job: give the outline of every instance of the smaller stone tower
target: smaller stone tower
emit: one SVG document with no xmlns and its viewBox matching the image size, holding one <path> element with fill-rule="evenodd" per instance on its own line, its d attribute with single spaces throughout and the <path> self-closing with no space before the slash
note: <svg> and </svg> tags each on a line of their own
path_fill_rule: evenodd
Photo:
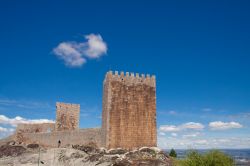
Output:
<svg viewBox="0 0 250 166">
<path fill-rule="evenodd" d="M 79 104 L 75 104 L 63 103 L 57 102 L 56 105 L 56 128 L 55 126 L 56 131 L 73 130 L 78 129 L 79 127 L 79 120 L 80 106 Z"/>
</svg>

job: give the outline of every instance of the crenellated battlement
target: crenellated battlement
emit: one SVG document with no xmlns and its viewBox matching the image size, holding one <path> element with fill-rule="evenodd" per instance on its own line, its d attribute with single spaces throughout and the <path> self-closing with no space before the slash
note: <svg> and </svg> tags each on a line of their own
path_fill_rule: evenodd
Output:
<svg viewBox="0 0 250 166">
<path fill-rule="evenodd" d="M 154 87 L 156 86 L 156 79 L 155 75 L 150 76 L 149 74 L 142 74 L 131 72 L 125 72 L 121 71 L 120 74 L 118 71 L 112 72 L 114 71 L 108 71 L 105 77 L 104 84 L 107 81 L 118 81 L 123 82 L 128 85 L 141 84 L 145 84 Z"/>
<path fill-rule="evenodd" d="M 77 112 L 80 108 L 80 104 L 65 103 L 61 102 L 56 102 L 56 107 L 57 109 L 66 110 L 77 110 Z"/>
</svg>

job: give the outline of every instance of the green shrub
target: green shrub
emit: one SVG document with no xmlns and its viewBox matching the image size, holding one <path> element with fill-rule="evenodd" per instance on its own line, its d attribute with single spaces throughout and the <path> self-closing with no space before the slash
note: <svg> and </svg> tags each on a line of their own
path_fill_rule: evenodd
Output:
<svg viewBox="0 0 250 166">
<path fill-rule="evenodd" d="M 212 150 L 202 155 L 203 154 L 198 153 L 198 151 L 191 150 L 187 155 L 185 159 L 180 159 L 175 161 L 175 165 L 178 166 L 234 166 L 234 162 L 233 159 L 229 156 L 220 151 L 216 150 Z"/>
<path fill-rule="evenodd" d="M 234 163 L 233 159 L 229 156 L 218 150 L 211 150 L 211 151 L 205 154 L 203 158 L 204 158 L 205 162 L 205 166 L 230 166 L 234 165 Z"/>
<path fill-rule="evenodd" d="M 187 157 L 183 164 L 185 165 L 183 166 L 202 166 L 204 165 L 204 161 L 203 156 L 196 151 L 192 150 L 193 151 L 188 152 Z"/>
<path fill-rule="evenodd" d="M 169 156 L 174 157 L 176 158 L 177 156 L 177 154 L 175 150 L 173 149 L 171 149 L 169 155 Z"/>
</svg>

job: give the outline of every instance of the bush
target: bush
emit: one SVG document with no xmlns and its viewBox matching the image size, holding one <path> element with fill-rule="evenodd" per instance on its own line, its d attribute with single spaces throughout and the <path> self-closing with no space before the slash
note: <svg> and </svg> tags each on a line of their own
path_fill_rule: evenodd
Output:
<svg viewBox="0 0 250 166">
<path fill-rule="evenodd" d="M 176 158 L 177 156 L 177 154 L 175 150 L 173 149 L 171 149 L 169 155 L 169 156 L 174 157 Z"/>
<path fill-rule="evenodd" d="M 202 155 L 200 154 L 196 151 L 191 150 L 193 151 L 188 152 L 187 156 L 183 163 L 182 162 L 183 166 L 206 166 L 204 165 L 205 163 L 205 162 Z"/>
<path fill-rule="evenodd" d="M 202 155 L 196 151 L 193 150 L 189 152 L 188 153 L 185 159 L 179 160 L 178 159 L 175 163 L 176 166 L 233 166 L 234 164 L 234 163 L 233 159 L 229 156 L 220 151 L 216 150 L 212 150 Z"/>
<path fill-rule="evenodd" d="M 230 166 L 234 165 L 234 163 L 233 159 L 229 156 L 220 151 L 216 150 L 213 150 L 204 155 L 204 159 L 206 163 L 206 166 Z"/>
</svg>

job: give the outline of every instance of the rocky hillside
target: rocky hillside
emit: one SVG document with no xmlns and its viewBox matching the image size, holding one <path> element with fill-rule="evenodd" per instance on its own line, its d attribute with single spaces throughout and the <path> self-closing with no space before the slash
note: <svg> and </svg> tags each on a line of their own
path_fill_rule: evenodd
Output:
<svg viewBox="0 0 250 166">
<path fill-rule="evenodd" d="M 7 144 L 0 147 L 0 166 L 4 165 L 15 166 L 38 166 L 38 162 L 40 166 L 98 166 L 111 166 L 109 165 L 118 166 L 138 166 L 136 165 L 145 166 L 168 166 L 172 165 L 171 160 L 164 152 L 157 148 L 144 147 L 137 150 L 132 151 L 128 151 L 121 149 L 115 149 L 107 150 L 102 148 L 100 149 L 93 146 L 87 145 L 76 145 L 60 148 L 51 148 L 49 149 L 40 147 L 36 144 L 32 144 L 25 146 Z"/>
</svg>

